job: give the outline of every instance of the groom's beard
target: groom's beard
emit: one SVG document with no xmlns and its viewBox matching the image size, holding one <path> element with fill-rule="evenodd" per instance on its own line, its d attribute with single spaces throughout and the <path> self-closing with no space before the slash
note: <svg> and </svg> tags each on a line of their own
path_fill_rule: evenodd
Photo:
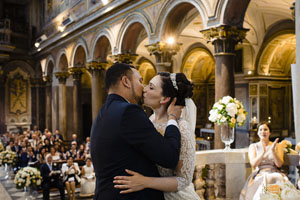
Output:
<svg viewBox="0 0 300 200">
<path fill-rule="evenodd" d="M 133 86 L 132 89 L 132 95 L 136 102 L 136 104 L 141 106 L 143 103 L 143 92 L 141 96 L 138 96 L 135 91 Z"/>
</svg>

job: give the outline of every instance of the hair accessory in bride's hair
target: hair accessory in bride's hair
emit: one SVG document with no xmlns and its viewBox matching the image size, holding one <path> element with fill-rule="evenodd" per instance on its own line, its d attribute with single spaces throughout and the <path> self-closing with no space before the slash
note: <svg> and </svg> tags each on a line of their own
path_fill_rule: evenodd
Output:
<svg viewBox="0 0 300 200">
<path fill-rule="evenodd" d="M 172 81 L 173 86 L 177 91 L 178 89 L 178 87 L 176 81 L 176 73 L 171 73 L 170 76 L 171 81 Z"/>
</svg>

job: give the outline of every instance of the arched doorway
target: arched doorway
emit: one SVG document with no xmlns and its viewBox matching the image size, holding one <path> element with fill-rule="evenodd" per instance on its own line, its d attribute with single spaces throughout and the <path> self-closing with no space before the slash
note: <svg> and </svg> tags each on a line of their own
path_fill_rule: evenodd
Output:
<svg viewBox="0 0 300 200">
<path fill-rule="evenodd" d="M 209 111 L 214 103 L 215 93 L 214 85 L 215 77 L 215 62 L 213 57 L 207 49 L 199 47 L 192 50 L 185 56 L 182 66 L 182 71 L 187 77 L 189 79 L 194 83 L 193 99 L 197 107 L 197 120 L 196 127 L 199 128 L 204 127 L 208 123 L 208 117 Z"/>
<path fill-rule="evenodd" d="M 261 53 L 258 59 L 257 70 L 258 77 L 265 80 L 255 80 L 255 76 L 250 82 L 250 110 L 251 118 L 256 117 L 260 121 L 270 121 L 272 128 L 272 136 L 277 137 L 283 137 L 292 136 L 291 134 L 294 130 L 292 98 L 291 73 L 291 64 L 296 63 L 296 39 L 294 31 L 284 31 L 275 34 L 265 41 L 260 52 Z"/>
</svg>

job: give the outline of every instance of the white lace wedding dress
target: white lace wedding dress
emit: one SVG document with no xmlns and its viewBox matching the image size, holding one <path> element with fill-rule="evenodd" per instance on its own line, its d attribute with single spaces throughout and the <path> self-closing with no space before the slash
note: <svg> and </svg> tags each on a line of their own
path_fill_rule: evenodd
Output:
<svg viewBox="0 0 300 200">
<path fill-rule="evenodd" d="M 194 170 L 195 154 L 195 136 L 186 120 L 180 119 L 179 122 L 179 127 L 181 134 L 181 144 L 180 157 L 179 159 L 182 164 L 181 168 L 177 170 L 168 169 L 158 166 L 158 170 L 161 176 L 167 177 L 170 176 L 176 176 L 178 183 L 178 192 L 164 192 L 165 200 L 200 200 L 200 198 L 195 191 L 194 186 L 192 182 Z M 161 124 L 153 122 L 154 117 L 152 115 L 150 118 L 154 125 L 157 130 L 163 135 L 166 127 L 166 124 Z"/>
</svg>

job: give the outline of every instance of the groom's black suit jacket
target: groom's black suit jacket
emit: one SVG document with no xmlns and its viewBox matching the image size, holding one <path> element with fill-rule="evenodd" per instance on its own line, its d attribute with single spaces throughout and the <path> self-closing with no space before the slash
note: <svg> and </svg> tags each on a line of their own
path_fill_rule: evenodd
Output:
<svg viewBox="0 0 300 200">
<path fill-rule="evenodd" d="M 169 125 L 166 129 L 164 137 L 159 134 L 143 110 L 138 106 L 134 104 L 128 103 L 125 99 L 118 95 L 114 94 L 110 94 L 93 123 L 91 131 L 91 152 L 96 178 L 96 186 L 94 199 L 99 200 L 160 200 L 164 199 L 162 192 L 150 189 L 145 189 L 141 191 L 128 194 L 119 194 L 120 190 L 114 188 L 113 177 L 120 175 L 128 175 L 124 169 L 129 169 L 140 173 L 146 176 L 155 177 L 159 176 L 156 163 L 167 168 L 175 168 L 179 159 L 180 147 L 180 133 L 177 127 L 173 125 Z"/>
</svg>

